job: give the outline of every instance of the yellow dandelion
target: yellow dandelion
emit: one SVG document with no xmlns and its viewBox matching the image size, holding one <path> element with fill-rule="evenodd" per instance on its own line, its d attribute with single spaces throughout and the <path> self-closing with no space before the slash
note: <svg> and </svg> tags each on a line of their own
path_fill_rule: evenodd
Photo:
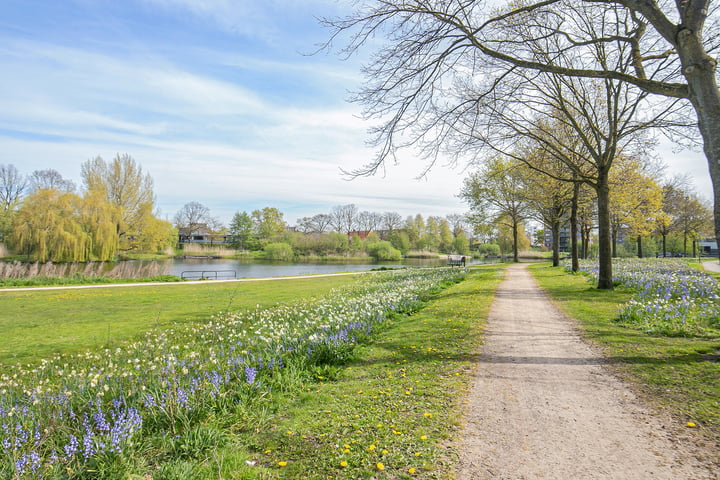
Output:
<svg viewBox="0 0 720 480">
<path fill-rule="evenodd" d="M 414 467 L 410 467 L 408 470 L 408 474 L 413 475 L 414 475 L 416 471 Z"/>
<path fill-rule="evenodd" d="M 691 428 L 695 428 L 696 426 L 697 425 L 693 422 L 687 422 L 687 424 L 686 425 Z"/>
<path fill-rule="evenodd" d="M 348 462 L 344 460 L 340 462 L 340 467 L 345 468 L 348 466 Z"/>
<path fill-rule="evenodd" d="M 414 455 L 415 457 L 419 457 L 421 455 L 420 452 L 415 452 Z"/>
<path fill-rule="evenodd" d="M 383 449 L 381 453 L 382 455 L 386 455 L 388 452 L 388 450 L 384 449 Z"/>
<path fill-rule="evenodd" d="M 283 467 L 287 466 L 287 462 L 285 461 L 278 461 L 277 464 L 278 466 Z"/>
<path fill-rule="evenodd" d="M 385 467 L 383 463 L 379 462 L 376 465 L 377 470 L 379 470 L 381 471 L 385 469 Z"/>
<path fill-rule="evenodd" d="M 371 451 L 375 450 L 376 446 L 373 444 L 366 448 L 368 449 L 366 450 Z"/>
<path fill-rule="evenodd" d="M 420 439 L 424 441 L 427 440 L 428 437 L 426 435 L 422 435 L 421 437 L 420 435 Z"/>
<path fill-rule="evenodd" d="M 428 412 L 426 412 L 422 415 L 426 418 L 432 418 L 432 413 Z"/>
</svg>

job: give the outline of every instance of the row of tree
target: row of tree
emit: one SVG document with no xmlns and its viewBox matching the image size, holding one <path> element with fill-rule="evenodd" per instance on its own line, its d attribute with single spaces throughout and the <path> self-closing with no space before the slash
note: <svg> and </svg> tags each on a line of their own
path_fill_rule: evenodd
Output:
<svg viewBox="0 0 720 480">
<path fill-rule="evenodd" d="M 523 226 L 528 221 L 538 222 L 550 230 L 553 241 L 553 257 L 555 266 L 559 261 L 561 230 L 574 222 L 573 228 L 578 257 L 587 258 L 591 241 L 597 225 L 597 201 L 594 190 L 581 183 L 564 182 L 532 168 L 525 162 L 508 157 L 496 157 L 466 178 L 461 195 L 471 208 L 470 220 L 482 230 L 502 225 L 513 231 L 513 256 L 517 262 L 519 248 L 522 244 Z M 686 178 L 678 177 L 662 182 L 659 169 L 653 169 L 635 159 L 619 157 L 609 177 L 609 203 L 612 256 L 618 256 L 618 240 L 630 237 L 635 238 L 637 256 L 643 257 L 643 238 L 655 234 L 661 239 L 662 253 L 667 254 L 667 237 L 677 235 L 682 239 L 682 253 L 688 254 L 689 242 L 712 235 L 713 221 L 711 208 L 697 196 Z"/>
<path fill-rule="evenodd" d="M 348 35 L 342 53 L 354 52 L 367 44 L 378 45 L 378 31 L 387 37 L 364 70 L 367 81 L 354 98 L 366 107 L 365 116 L 384 122 L 373 128 L 378 154 L 372 163 L 352 173 L 359 175 L 373 174 L 402 147 L 419 147 L 433 166 L 442 154 L 471 163 L 489 164 L 497 157 L 514 159 L 572 189 L 591 188 L 596 201 L 599 263 L 598 288 L 612 289 L 612 236 L 611 173 L 618 158 L 635 158 L 647 163 L 652 144 L 650 129 L 687 144 L 701 136 L 715 193 L 715 235 L 720 240 L 720 90 L 717 85 L 717 61 L 710 54 L 716 47 L 719 10 L 708 2 L 657 2 L 633 0 L 554 0 L 511 2 L 490 8 L 485 2 L 458 0 L 367 0 L 350 17 L 325 21 L 333 30 L 329 47 Z M 577 239 L 578 218 L 575 204 L 570 206 L 571 239 Z M 577 267 L 575 248 L 573 267 Z"/>
<path fill-rule="evenodd" d="M 108 163 L 99 156 L 82 164 L 82 188 L 79 194 L 74 183 L 63 178 L 61 174 L 52 169 L 36 171 L 26 177 L 22 176 L 13 165 L 0 165 L 0 239 L 16 251 L 41 261 L 64 261 L 113 260 L 118 252 L 140 251 L 158 252 L 174 246 L 176 242 L 176 232 L 171 223 L 157 218 L 152 178 L 128 155 L 118 155 Z"/>
<path fill-rule="evenodd" d="M 388 241 L 397 250 L 403 254 L 413 250 L 447 253 L 468 253 L 469 241 L 465 231 L 466 219 L 463 215 L 453 214 L 446 217 L 431 216 L 426 219 L 420 214 L 403 219 L 398 212 L 379 212 L 361 211 L 355 204 L 337 205 L 329 212 L 301 218 L 294 227 L 288 226 L 281 211 L 273 207 L 267 207 L 249 212 L 236 212 L 227 228 L 212 215 L 209 208 L 198 202 L 189 202 L 175 216 L 175 225 L 178 230 L 190 232 L 205 229 L 210 235 L 230 237 L 233 247 L 243 250 L 262 250 L 270 243 L 285 243 L 294 247 L 296 253 L 303 255 L 323 255 L 344 254 L 366 250 L 358 241 L 362 242 L 372 231 L 369 244 L 379 241 Z"/>
</svg>

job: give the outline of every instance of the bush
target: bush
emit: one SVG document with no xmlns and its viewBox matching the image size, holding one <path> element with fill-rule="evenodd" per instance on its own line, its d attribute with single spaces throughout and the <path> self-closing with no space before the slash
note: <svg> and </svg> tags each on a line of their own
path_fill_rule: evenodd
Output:
<svg viewBox="0 0 720 480">
<path fill-rule="evenodd" d="M 387 241 L 379 241 L 381 242 L 374 243 L 368 246 L 368 254 L 376 260 L 381 261 L 400 260 L 402 256 L 401 252 L 393 247 L 391 243 Z"/>
<path fill-rule="evenodd" d="M 265 258 L 269 260 L 290 261 L 294 258 L 294 254 L 293 250 L 291 246 L 285 243 L 271 243 L 266 245 L 264 249 Z"/>
<path fill-rule="evenodd" d="M 499 256 L 501 254 L 499 245 L 495 244 L 480 244 L 477 248 L 478 252 L 482 255 L 488 255 Z"/>
</svg>

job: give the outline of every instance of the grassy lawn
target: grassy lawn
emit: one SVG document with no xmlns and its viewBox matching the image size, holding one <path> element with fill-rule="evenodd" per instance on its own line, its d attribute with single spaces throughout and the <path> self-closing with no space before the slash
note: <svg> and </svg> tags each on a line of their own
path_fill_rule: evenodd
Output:
<svg viewBox="0 0 720 480">
<path fill-rule="evenodd" d="M 341 365 L 329 363 L 298 370 L 289 367 L 277 370 L 267 391 L 240 386 L 238 396 L 228 399 L 218 411 L 192 410 L 182 416 L 188 424 L 155 425 L 153 417 L 144 418 L 143 430 L 148 430 L 139 453 L 122 461 L 131 471 L 151 473 L 154 480 L 186 479 L 365 478 L 453 478 L 457 460 L 453 445 L 480 344 L 485 323 L 494 292 L 503 276 L 503 265 L 474 268 L 465 280 L 433 295 L 420 310 L 411 315 L 397 314 L 373 339 L 358 346 L 348 363 Z M 115 343 L 158 325 L 196 322 L 217 311 L 295 301 L 305 297 L 318 296 L 337 285 L 355 281 L 359 277 L 341 276 L 274 282 L 169 286 L 110 289 L 4 293 L 3 304 L 13 305 L 2 312 L 2 335 L 13 332 L 13 344 L 3 346 L 5 357 L 38 360 L 40 347 L 49 352 L 69 352 L 103 345 L 108 337 Z M 67 469 L 68 478 L 114 478 L 112 471 L 92 470 L 117 463 L 91 463 L 84 472 Z M 12 318 L 25 318 L 34 323 L 33 327 L 13 325 Z M 150 478 L 145 473 L 128 478 Z M 105 329 L 114 333 L 105 337 Z"/>
<path fill-rule="evenodd" d="M 370 344 L 360 348 L 354 361 L 343 367 L 329 367 L 317 370 L 299 392 L 293 391 L 273 399 L 264 399 L 265 405 L 226 420 L 235 433 L 231 446 L 215 452 L 204 464 L 185 467 L 197 478 L 215 478 L 219 469 L 226 478 L 303 478 L 307 479 L 416 478 L 454 478 L 455 454 L 449 446 L 457 434 L 458 421 L 471 378 L 468 374 L 477 363 L 477 353 L 492 298 L 502 276 L 502 267 L 483 267 L 472 271 L 468 279 L 442 292 L 417 314 L 397 318 L 392 325 Z"/>
<path fill-rule="evenodd" d="M 92 348 L 111 347 L 153 328 L 167 328 L 175 325 L 203 321 L 220 311 L 250 309 L 257 305 L 264 307 L 309 297 L 322 295 L 335 287 L 356 281 L 356 276 L 345 275 L 302 279 L 198 284 L 193 285 L 171 284 L 152 286 L 25 291 L 0 290 L 0 339 L 0 365 L 31 362 L 61 353 L 72 353 Z"/>
<path fill-rule="evenodd" d="M 627 378 L 639 387 L 646 399 L 668 409 L 683 423 L 692 422 L 716 441 L 720 440 L 720 338 L 703 339 L 654 336 L 619 326 L 614 322 L 620 306 L 631 298 L 631 293 L 620 289 L 612 292 L 596 290 L 587 280 L 586 276 L 566 274 L 563 268 L 555 268 L 545 265 L 531 266 L 531 271 L 540 284 L 557 302 L 568 315 L 578 320 L 587 337 L 596 344 L 602 347 L 613 365 Z"/>
<path fill-rule="evenodd" d="M 462 408 L 461 401 L 469 385 L 469 372 L 474 368 L 485 322 L 496 287 L 502 277 L 502 267 L 485 267 L 475 270 L 467 280 L 444 291 L 417 314 L 400 319 L 376 341 L 361 350 L 357 360 L 331 380 L 323 375 L 316 376 L 317 383 L 285 407 L 272 426 L 255 437 L 258 461 L 275 472 L 270 477 L 297 478 L 375 478 L 382 467 L 389 478 L 409 478 L 422 473 L 423 478 L 452 478 L 447 469 L 455 460 L 445 447 L 454 437 Z M 288 462 L 282 471 L 273 467 L 280 461 Z"/>
</svg>

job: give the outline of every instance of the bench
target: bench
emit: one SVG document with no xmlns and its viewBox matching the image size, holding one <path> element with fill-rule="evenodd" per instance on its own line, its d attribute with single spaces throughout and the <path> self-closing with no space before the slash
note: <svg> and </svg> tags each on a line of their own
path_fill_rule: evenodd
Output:
<svg viewBox="0 0 720 480">
<path fill-rule="evenodd" d="M 466 256 L 448 255 L 448 265 L 452 267 L 457 266 L 466 266 Z"/>
</svg>

